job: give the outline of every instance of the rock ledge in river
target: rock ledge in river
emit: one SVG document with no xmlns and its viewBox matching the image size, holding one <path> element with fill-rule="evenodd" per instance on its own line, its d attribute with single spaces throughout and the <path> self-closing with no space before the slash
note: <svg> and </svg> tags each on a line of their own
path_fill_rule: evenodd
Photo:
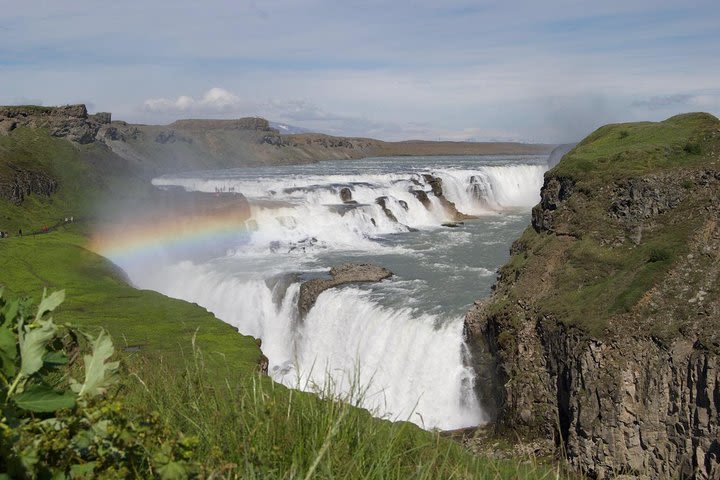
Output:
<svg viewBox="0 0 720 480">
<path fill-rule="evenodd" d="M 378 282 L 384 279 L 391 277 L 393 273 L 382 267 L 370 264 L 345 263 L 331 268 L 329 272 L 330 278 L 308 280 L 301 285 L 299 294 L 298 307 L 301 318 L 304 318 L 314 304 L 318 296 L 326 290 L 344 284 L 355 283 Z"/>
</svg>

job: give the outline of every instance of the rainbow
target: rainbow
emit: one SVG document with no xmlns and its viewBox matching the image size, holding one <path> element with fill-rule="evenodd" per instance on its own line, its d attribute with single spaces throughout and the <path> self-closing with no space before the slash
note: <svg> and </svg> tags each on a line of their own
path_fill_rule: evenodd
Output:
<svg viewBox="0 0 720 480">
<path fill-rule="evenodd" d="M 120 221 L 102 226 L 92 235 L 88 245 L 89 249 L 120 264 L 143 261 L 154 257 L 164 249 L 191 249 L 206 248 L 208 244 L 229 245 L 246 243 L 251 233 L 247 223 L 237 212 L 226 210 L 202 215 L 174 215 L 156 218 L 142 218 L 130 221 Z"/>
</svg>

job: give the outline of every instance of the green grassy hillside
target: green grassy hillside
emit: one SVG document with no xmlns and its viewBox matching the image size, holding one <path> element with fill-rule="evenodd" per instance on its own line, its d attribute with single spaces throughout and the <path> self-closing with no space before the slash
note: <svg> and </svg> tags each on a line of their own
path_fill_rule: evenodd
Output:
<svg viewBox="0 0 720 480">
<path fill-rule="evenodd" d="M 52 137 L 43 130 L 22 127 L 15 130 L 8 136 L 0 136 L 0 184 L 12 185 L 17 177 L 27 174 L 39 174 L 57 182 L 57 191 L 51 195 L 29 194 L 19 206 L 0 197 L 0 230 L 7 230 L 15 233 L 21 228 L 26 232 L 38 230 L 46 225 L 50 226 L 69 216 L 87 220 L 97 214 L 99 204 L 106 204 L 109 199 L 125 199 L 144 193 L 148 187 L 141 179 L 141 171 L 133 167 L 102 144 L 94 143 L 83 145 L 72 144 L 66 140 Z"/>
<path fill-rule="evenodd" d="M 197 344 L 211 359 L 236 365 L 239 372 L 248 373 L 256 370 L 261 353 L 254 339 L 237 333 L 234 328 L 216 319 L 213 315 L 197 305 L 169 298 L 152 291 L 136 289 L 127 284 L 122 272 L 107 260 L 85 248 L 86 239 L 74 225 L 62 227 L 53 233 L 5 239 L 0 245 L 0 283 L 12 294 L 19 296 L 40 293 L 44 287 L 50 290 L 66 289 L 67 300 L 56 316 L 57 320 L 80 325 L 103 326 L 110 332 L 120 347 L 129 347 L 128 351 L 139 351 L 154 357 L 162 355 L 177 362 L 189 345 L 193 336 L 197 336 Z"/>
<path fill-rule="evenodd" d="M 538 307 L 546 314 L 597 335 L 614 332 L 617 328 L 607 330 L 611 319 L 624 325 L 636 325 L 662 337 L 674 336 L 695 319 L 687 315 L 676 315 L 668 322 L 647 322 L 648 296 L 662 287 L 661 281 L 675 268 L 684 268 L 680 262 L 702 238 L 702 230 L 716 215 L 711 207 L 718 202 L 717 180 L 720 169 L 720 121 L 711 115 L 698 113 L 675 116 L 665 121 L 609 125 L 598 129 L 564 157 L 556 167 L 546 174 L 544 201 L 534 210 L 535 224 L 546 218 L 545 225 L 528 228 L 512 249 L 515 253 L 501 272 L 503 278 L 494 308 L 499 311 L 515 296 Z M 714 257 L 700 258 L 709 269 Z M 717 341 L 707 337 L 710 345 Z M 715 288 L 709 296 L 718 295 Z"/>
<path fill-rule="evenodd" d="M 552 175 L 572 178 L 587 187 L 598 186 L 617 179 L 639 176 L 650 173 L 660 173 L 666 170 L 702 166 L 708 162 L 708 158 L 718 154 L 717 139 L 718 119 L 708 113 L 689 113 L 675 116 L 661 122 L 644 122 L 606 125 L 600 128 L 587 137 L 563 158 L 562 162 L 553 169 Z"/>
</svg>

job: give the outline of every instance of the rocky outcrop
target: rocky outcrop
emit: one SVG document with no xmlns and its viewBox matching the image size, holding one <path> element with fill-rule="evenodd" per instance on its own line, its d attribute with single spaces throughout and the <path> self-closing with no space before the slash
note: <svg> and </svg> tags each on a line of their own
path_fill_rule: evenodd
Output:
<svg viewBox="0 0 720 480">
<path fill-rule="evenodd" d="M 427 209 L 431 208 L 432 204 L 427 194 L 424 190 L 412 189 L 409 192 Z"/>
<path fill-rule="evenodd" d="M 531 221 L 533 228 L 538 232 L 554 232 L 556 222 L 555 217 L 558 207 L 568 199 L 572 193 L 574 188 L 574 183 L 572 179 L 561 177 L 550 177 L 544 184 L 541 190 L 541 200 L 539 204 L 533 207 Z"/>
<path fill-rule="evenodd" d="M 257 117 L 245 117 L 245 118 L 222 120 L 200 119 L 185 119 L 176 121 L 169 125 L 170 128 L 185 130 L 243 130 L 252 131 L 273 132 L 277 133 L 277 131 L 272 129 L 269 123 L 266 119 Z"/>
<path fill-rule="evenodd" d="M 329 272 L 329 278 L 312 279 L 302 283 L 300 289 L 298 303 L 298 307 L 301 318 L 304 318 L 312 307 L 320 294 L 326 290 L 332 288 L 345 284 L 358 283 L 378 282 L 394 275 L 390 271 L 382 267 L 369 264 L 365 264 L 346 263 L 331 268 Z"/>
<path fill-rule="evenodd" d="M 610 208 L 610 215 L 627 226 L 634 227 L 653 217 L 663 213 L 677 206 L 680 202 L 683 195 L 682 189 L 678 189 L 678 182 L 675 176 L 654 175 L 646 178 L 632 178 L 618 183 L 613 192 L 613 201 Z"/>
<path fill-rule="evenodd" d="M 438 199 L 440 204 L 450 217 L 453 222 L 476 218 L 475 216 L 466 214 L 458 211 L 455 204 L 444 196 L 443 191 L 441 178 L 428 174 L 423 174 L 422 176 L 426 183 L 426 184 L 430 186 L 432 194 Z M 426 208 L 430 208 L 431 203 L 425 192 L 422 192 L 426 195 L 421 194 L 416 190 L 411 191 L 423 204 Z"/>
<path fill-rule="evenodd" d="M 398 222 L 398 220 L 391 210 L 387 207 L 388 197 L 386 196 L 383 196 L 376 198 L 375 203 L 380 206 L 382 210 L 389 220 L 396 223 Z"/>
<path fill-rule="evenodd" d="M 486 388 L 483 400 L 493 413 L 500 413 L 502 425 L 524 432 L 534 432 L 563 450 L 571 465 L 593 478 L 613 478 L 620 474 L 649 478 L 718 478 L 720 471 L 718 413 L 720 406 L 720 364 L 717 356 L 685 339 L 665 345 L 651 338 L 638 336 L 605 341 L 592 338 L 551 318 L 531 314 L 535 319 L 519 330 L 514 339 L 504 338 L 502 321 L 488 321 L 480 329 L 484 338 L 495 352 L 501 351 L 506 356 L 500 367 L 501 374 L 494 377 L 494 393 Z M 467 328 L 477 333 L 472 323 L 476 313 L 469 313 Z M 508 341 L 516 345 L 512 353 L 507 352 Z"/>
<path fill-rule="evenodd" d="M 0 133 L 7 133 L 20 126 L 35 128 L 46 128 L 52 136 L 66 138 L 76 143 L 85 144 L 95 141 L 100 126 L 107 119 L 102 115 L 98 116 L 89 116 L 85 105 L 70 105 L 60 107 L 10 106 L 0 107 Z"/>
<path fill-rule="evenodd" d="M 0 177 L 0 198 L 8 201 L 16 205 L 20 205 L 30 194 L 40 195 L 48 197 L 55 193 L 58 188 L 58 181 L 44 173 L 26 170 L 10 165 L 9 167 L 11 174 Z"/>
<path fill-rule="evenodd" d="M 155 143 L 165 144 L 179 142 L 184 142 L 190 144 L 194 143 L 193 142 L 192 138 L 179 134 L 174 130 L 170 130 L 168 131 L 161 131 L 155 138 Z"/>
<path fill-rule="evenodd" d="M 112 116 L 110 112 L 98 112 L 94 114 L 88 116 L 93 121 L 101 125 L 106 125 L 112 123 Z"/>
<path fill-rule="evenodd" d="M 339 194 L 340 198 L 343 203 L 348 203 L 353 201 L 352 195 L 352 191 L 347 187 L 343 187 L 342 189 L 341 187 Z"/>
<path fill-rule="evenodd" d="M 433 194 L 437 197 L 442 197 L 443 195 L 442 183 L 442 179 L 429 174 L 422 174 L 424 180 L 425 180 L 426 184 L 430 186 Z"/>
</svg>

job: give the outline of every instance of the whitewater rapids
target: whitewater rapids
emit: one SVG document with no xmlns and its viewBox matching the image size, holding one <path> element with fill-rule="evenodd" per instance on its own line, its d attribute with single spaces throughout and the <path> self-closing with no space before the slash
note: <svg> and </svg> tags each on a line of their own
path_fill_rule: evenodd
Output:
<svg viewBox="0 0 720 480">
<path fill-rule="evenodd" d="M 153 183 L 160 188 L 178 186 L 192 191 L 242 193 L 250 202 L 251 216 L 236 241 L 211 256 L 158 256 L 157 264 L 120 262 L 136 285 L 202 305 L 242 333 L 261 338 L 263 352 L 269 359 L 269 375 L 288 386 L 313 391 L 331 383 L 338 396 L 359 388 L 364 394 L 352 400 L 382 418 L 411 421 L 423 427 L 449 429 L 480 424 L 486 420 L 475 396 L 474 374 L 468 362 L 463 336 L 463 313 L 473 300 L 488 291 L 496 269 L 507 257 L 507 247 L 527 223 L 529 207 L 537 203 L 546 165 L 544 157 L 491 157 L 437 158 L 431 157 L 330 162 L 306 166 L 201 172 L 156 178 Z M 302 321 L 296 305 L 301 282 L 345 261 L 366 261 L 387 267 L 397 275 L 378 284 L 335 288 L 323 292 Z M 432 189 L 432 178 L 442 179 L 443 196 L 464 213 L 480 217 L 454 229 L 440 226 L 452 220 Z M 341 202 L 341 189 L 351 192 L 352 202 Z"/>
</svg>

